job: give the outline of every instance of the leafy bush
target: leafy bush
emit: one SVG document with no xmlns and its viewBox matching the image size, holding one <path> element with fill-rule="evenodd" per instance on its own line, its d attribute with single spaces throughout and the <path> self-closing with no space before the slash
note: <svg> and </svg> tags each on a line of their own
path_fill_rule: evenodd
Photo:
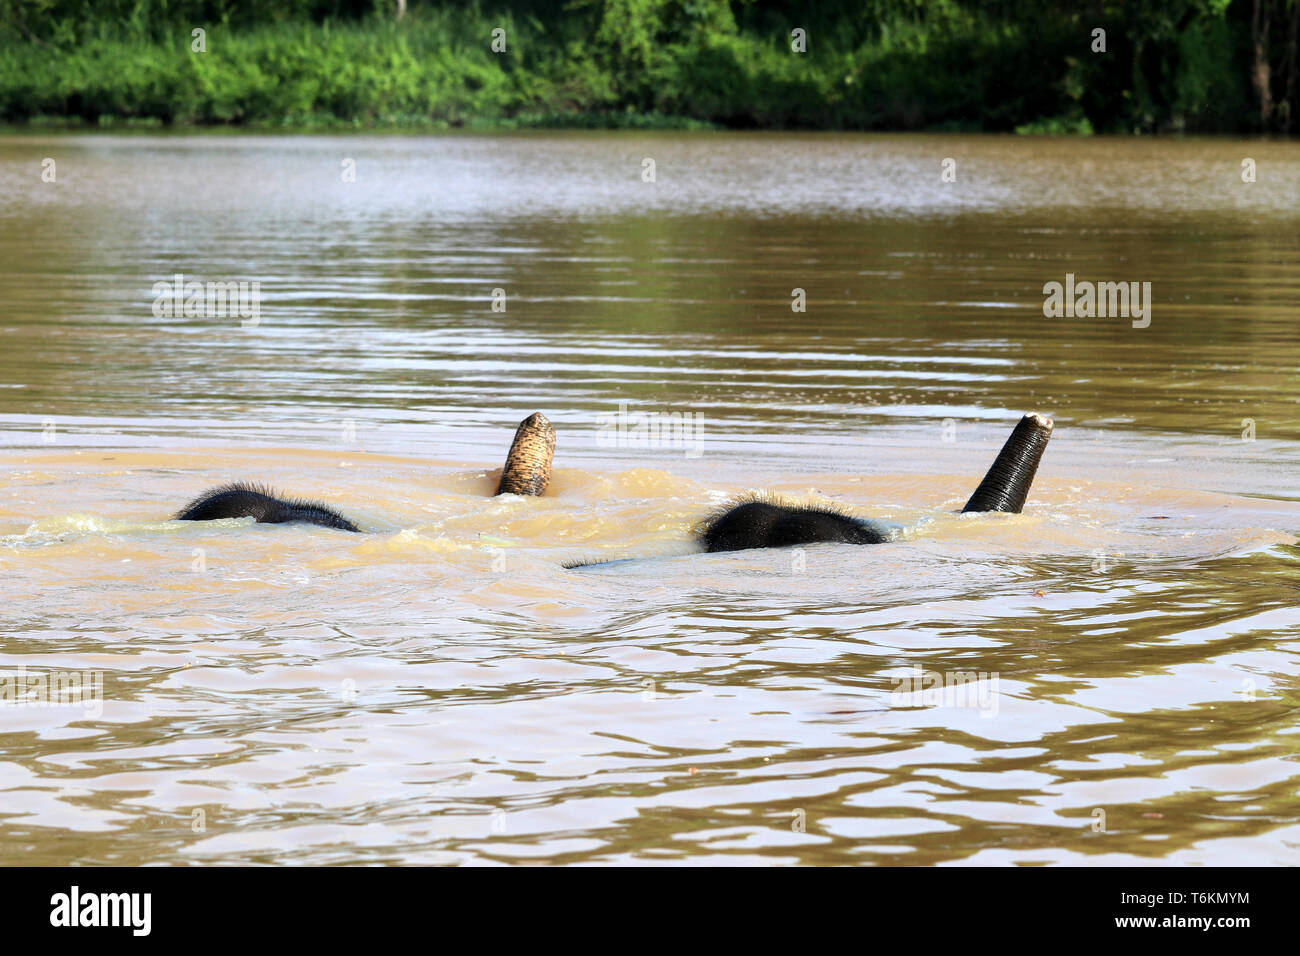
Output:
<svg viewBox="0 0 1300 956">
<path fill-rule="evenodd" d="M 928 129 L 1070 134 L 1140 130 L 1290 130 L 1297 66 L 1285 45 L 1300 17 L 1300 0 L 1276 0 L 1271 10 L 1272 111 L 1262 110 L 1256 88 L 1251 9 L 1243 0 L 1105 0 L 1090 4 L 1048 0 L 1030 12 L 1013 0 L 826 0 L 813 5 L 736 0 L 486 0 L 469 8 L 413 0 L 399 22 L 395 0 L 290 0 L 275 5 L 245 0 L 0 0 L 0 121 L 61 117 L 71 121 L 318 126 L 721 126 L 759 128 Z M 1105 28 L 1110 46 L 1103 54 L 1090 49 L 1092 30 Z M 191 52 L 191 30 L 206 30 L 206 52 Z M 791 49 L 791 30 L 805 30 L 807 52 Z M 505 30 L 506 51 L 490 49 L 494 30 Z"/>
</svg>

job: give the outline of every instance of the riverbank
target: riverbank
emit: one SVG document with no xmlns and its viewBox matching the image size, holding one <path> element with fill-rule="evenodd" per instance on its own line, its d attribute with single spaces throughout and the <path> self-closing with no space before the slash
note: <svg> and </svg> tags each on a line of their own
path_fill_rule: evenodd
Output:
<svg viewBox="0 0 1300 956">
<path fill-rule="evenodd" d="M 1251 84 L 1250 25 L 1237 4 L 1184 18 L 1177 26 L 1138 26 L 1119 11 L 1091 18 L 1063 9 L 1037 18 L 949 2 L 919 12 L 883 2 L 873 19 L 856 10 L 800 15 L 801 27 L 777 13 L 707 1 L 692 13 L 604 0 L 579 8 L 558 7 L 552 15 L 414 6 L 400 22 L 381 16 L 317 21 L 305 16 L 273 23 L 230 17 L 215 25 L 168 10 L 171 20 L 110 21 L 93 12 L 44 24 L 6 20 L 0 4 L 0 123 L 129 127 L 241 125 L 264 129 L 723 128 L 1058 133 L 1289 132 L 1295 69 L 1280 46 L 1269 117 L 1262 115 Z M 1095 30 L 1107 32 L 1098 51 Z M 1286 38 L 1285 22 L 1273 34 Z"/>
</svg>

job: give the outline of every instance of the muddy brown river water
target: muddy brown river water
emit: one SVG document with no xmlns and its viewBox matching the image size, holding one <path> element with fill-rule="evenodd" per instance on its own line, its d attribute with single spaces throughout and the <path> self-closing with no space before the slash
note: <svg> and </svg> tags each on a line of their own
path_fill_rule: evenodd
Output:
<svg viewBox="0 0 1300 956">
<path fill-rule="evenodd" d="M 1300 145 L 1257 141 L 820 135 L 541 133 L 443 136 L 1 135 L 0 147 L 0 863 L 469 863 L 1300 864 Z M 898 543 L 701 555 L 690 529 L 733 495 L 754 490 L 826 502 L 903 527 Z M 366 530 L 167 520 L 199 490 L 239 478 L 328 501 Z M 1057 426 L 1024 515 L 954 515 L 1025 410 L 1052 415 Z M 488 498 L 515 424 L 539 409 L 559 430 L 555 477 L 545 498 Z M 1045 283 L 1150 282 L 1147 316 L 1045 316 Z M 259 282 L 256 307 L 231 315 L 159 305 L 176 274 L 191 282 Z M 566 571 L 565 561 L 636 559 Z"/>
</svg>

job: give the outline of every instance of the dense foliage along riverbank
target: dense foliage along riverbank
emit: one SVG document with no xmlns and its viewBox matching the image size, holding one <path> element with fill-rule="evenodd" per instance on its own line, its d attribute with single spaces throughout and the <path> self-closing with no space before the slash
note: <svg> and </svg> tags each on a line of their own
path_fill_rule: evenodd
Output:
<svg viewBox="0 0 1300 956">
<path fill-rule="evenodd" d="M 411 1 L 398 17 L 398 4 L 353 0 L 294 0 L 271 9 L 249 0 L 0 0 L 0 120 L 314 126 L 621 126 L 714 124 L 733 127 L 1102 132 L 1294 132 L 1300 0 L 1156 0 L 1025 5 L 1007 0 L 826 0 L 809 12 L 800 4 L 760 4 L 746 0 L 517 0 L 462 7 Z"/>
</svg>

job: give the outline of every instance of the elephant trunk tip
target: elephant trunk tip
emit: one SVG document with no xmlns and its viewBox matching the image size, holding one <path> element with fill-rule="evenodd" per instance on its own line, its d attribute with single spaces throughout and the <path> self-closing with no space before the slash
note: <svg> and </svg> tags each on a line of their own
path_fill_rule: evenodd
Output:
<svg viewBox="0 0 1300 956">
<path fill-rule="evenodd" d="M 1054 422 L 1042 414 L 1030 413 L 1024 415 L 1009 437 L 982 481 L 963 509 L 963 513 L 996 511 L 1014 513 L 1022 511 L 1041 459 L 1052 433 Z"/>
<path fill-rule="evenodd" d="M 517 429 L 505 462 L 496 494 L 511 494 L 539 496 L 545 492 L 550 480 L 557 434 L 553 425 L 542 413 L 536 412 L 521 422 Z"/>
</svg>

